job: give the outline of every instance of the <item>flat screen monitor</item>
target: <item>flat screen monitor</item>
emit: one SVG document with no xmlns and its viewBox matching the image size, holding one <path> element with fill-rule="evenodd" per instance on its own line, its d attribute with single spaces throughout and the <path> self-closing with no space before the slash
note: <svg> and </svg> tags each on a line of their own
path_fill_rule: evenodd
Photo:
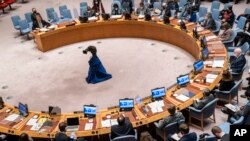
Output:
<svg viewBox="0 0 250 141">
<path fill-rule="evenodd" d="M 205 48 L 203 48 L 202 51 L 202 56 L 203 60 L 206 60 L 209 56 L 209 51 L 207 47 Z"/>
<path fill-rule="evenodd" d="M 156 88 L 151 90 L 152 99 L 160 99 L 165 96 L 166 92 L 165 91 L 165 87 L 159 87 L 161 88 Z"/>
<path fill-rule="evenodd" d="M 92 105 L 84 105 L 83 108 L 83 112 L 85 117 L 87 117 L 92 118 L 96 116 L 97 108 L 96 106 Z"/>
<path fill-rule="evenodd" d="M 207 41 L 205 36 L 204 36 L 200 39 L 201 45 L 202 48 L 206 48 L 207 46 Z"/>
<path fill-rule="evenodd" d="M 204 62 L 201 60 L 198 61 L 193 64 L 194 68 L 194 70 L 197 74 L 197 72 L 201 72 L 201 70 L 202 70 L 204 66 Z"/>
<path fill-rule="evenodd" d="M 121 111 L 131 111 L 134 107 L 134 99 L 120 99 L 119 102 L 119 106 Z"/>
<path fill-rule="evenodd" d="M 28 116 L 28 109 L 27 105 L 20 102 L 18 106 L 18 108 L 20 115 L 25 116 L 25 117 Z"/>
<path fill-rule="evenodd" d="M 197 39 L 199 38 L 199 35 L 197 31 L 197 27 L 196 26 L 193 30 L 193 37 Z"/>
<path fill-rule="evenodd" d="M 49 115 L 60 115 L 61 113 L 61 108 L 60 108 L 56 106 L 55 107 L 53 106 L 49 106 L 48 111 Z"/>
<path fill-rule="evenodd" d="M 4 102 L 1 96 L 0 98 L 0 109 L 4 108 Z"/>
<path fill-rule="evenodd" d="M 180 27 L 182 30 L 186 30 L 187 29 L 184 21 L 182 19 L 180 22 Z"/>
<path fill-rule="evenodd" d="M 184 74 L 186 75 L 182 75 L 178 77 L 177 78 L 177 83 L 179 86 L 183 86 L 187 85 L 190 81 L 189 74 Z"/>
<path fill-rule="evenodd" d="M 73 117 L 71 118 L 67 118 L 67 126 L 75 126 L 79 125 L 79 118 L 77 117 Z"/>
</svg>

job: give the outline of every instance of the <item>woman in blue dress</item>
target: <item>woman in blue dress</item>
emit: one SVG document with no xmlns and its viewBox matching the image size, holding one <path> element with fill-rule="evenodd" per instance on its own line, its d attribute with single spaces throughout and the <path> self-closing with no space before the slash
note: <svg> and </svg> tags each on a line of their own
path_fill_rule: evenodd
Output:
<svg viewBox="0 0 250 141">
<path fill-rule="evenodd" d="M 97 51 L 96 47 L 92 46 L 90 46 L 86 49 L 82 51 L 84 52 L 82 53 L 87 54 L 87 52 L 90 52 L 92 55 L 91 59 L 89 61 L 89 67 L 90 65 L 88 75 L 86 79 L 87 83 L 91 83 L 93 84 L 107 80 L 113 77 L 112 76 L 112 75 L 107 73 L 105 69 L 97 55 Z"/>
</svg>

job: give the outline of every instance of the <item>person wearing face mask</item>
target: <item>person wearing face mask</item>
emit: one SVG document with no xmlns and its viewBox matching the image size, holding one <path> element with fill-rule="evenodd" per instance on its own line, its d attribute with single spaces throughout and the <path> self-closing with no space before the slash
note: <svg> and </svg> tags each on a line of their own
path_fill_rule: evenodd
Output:
<svg viewBox="0 0 250 141">
<path fill-rule="evenodd" d="M 122 12 L 117 3 L 114 3 L 113 6 L 112 10 L 111 15 L 121 15 L 122 13 Z"/>
<path fill-rule="evenodd" d="M 242 53 L 241 48 L 236 48 L 234 51 L 234 56 L 230 57 L 230 68 L 232 72 L 240 73 L 244 67 L 246 63 L 246 59 L 245 56 L 241 53 L 241 51 Z"/>
<path fill-rule="evenodd" d="M 141 1 L 139 5 L 141 6 L 138 8 L 137 7 L 136 14 L 137 15 L 145 15 L 146 9 L 144 6 L 144 3 L 142 2 Z"/>
<path fill-rule="evenodd" d="M 94 13 L 101 13 L 99 12 L 104 13 L 105 13 L 105 9 L 104 8 L 101 0 L 93 0 L 93 5 L 92 9 L 94 10 Z"/>
<path fill-rule="evenodd" d="M 132 0 L 122 0 L 121 4 L 123 13 L 126 13 L 131 14 L 133 11 L 133 5 Z"/>
</svg>

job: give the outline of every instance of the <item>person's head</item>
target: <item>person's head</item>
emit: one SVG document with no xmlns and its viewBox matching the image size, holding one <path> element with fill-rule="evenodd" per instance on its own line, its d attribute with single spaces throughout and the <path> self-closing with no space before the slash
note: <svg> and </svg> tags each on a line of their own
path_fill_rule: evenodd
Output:
<svg viewBox="0 0 250 141">
<path fill-rule="evenodd" d="M 179 127 L 180 133 L 183 135 L 185 135 L 189 133 L 189 128 L 188 124 L 184 123 L 182 123 Z"/>
<path fill-rule="evenodd" d="M 36 20 L 39 22 L 43 21 L 42 20 L 42 16 L 41 18 L 40 14 L 36 14 Z"/>
<path fill-rule="evenodd" d="M 211 19 L 212 17 L 212 15 L 209 11 L 206 15 L 207 20 L 208 19 Z"/>
<path fill-rule="evenodd" d="M 124 14 L 125 20 L 131 20 L 131 14 L 126 12 Z"/>
<path fill-rule="evenodd" d="M 65 132 L 66 130 L 66 126 L 68 125 L 64 122 L 61 122 L 59 125 L 59 129 L 61 132 Z"/>
<path fill-rule="evenodd" d="M 168 109 L 167 109 L 170 114 L 170 115 L 174 115 L 176 111 L 176 107 L 175 106 L 171 104 L 172 105 L 169 105 Z"/>
<path fill-rule="evenodd" d="M 156 141 L 150 134 L 149 132 L 145 131 L 146 132 L 142 132 L 140 137 L 140 141 Z"/>
<path fill-rule="evenodd" d="M 117 119 L 118 125 L 122 126 L 122 124 L 123 126 L 125 122 L 125 118 L 121 113 Z"/>
<path fill-rule="evenodd" d="M 36 10 L 36 8 L 32 8 L 32 12 L 34 13 L 38 12 Z"/>
<path fill-rule="evenodd" d="M 231 28 L 231 25 L 229 23 L 225 22 L 222 27 L 223 27 L 224 30 L 227 30 Z"/>
<path fill-rule="evenodd" d="M 91 52 L 92 55 L 96 55 L 97 51 L 96 47 L 94 46 L 88 46 L 84 51 L 83 49 L 83 53 L 86 54 L 87 54 L 88 51 Z"/>
<path fill-rule="evenodd" d="M 29 137 L 27 133 L 22 133 L 19 138 L 19 141 L 29 141 Z"/>
<path fill-rule="evenodd" d="M 210 90 L 207 88 L 206 87 L 203 91 L 203 95 L 206 97 L 208 97 L 210 94 Z"/>
<path fill-rule="evenodd" d="M 234 51 L 234 55 L 237 57 L 239 57 L 240 56 L 242 51 L 241 48 L 236 48 Z"/>
<path fill-rule="evenodd" d="M 143 2 L 139 2 L 141 3 L 139 4 L 141 9 L 145 8 L 144 7 L 144 3 Z"/>
<path fill-rule="evenodd" d="M 222 80 L 225 81 L 231 81 L 232 80 L 232 76 L 229 70 L 224 70 L 222 76 Z"/>
<path fill-rule="evenodd" d="M 115 3 L 113 6 L 114 10 L 118 10 L 118 4 Z"/>
<path fill-rule="evenodd" d="M 211 131 L 216 138 L 221 139 L 221 135 L 222 131 L 220 127 L 216 126 L 214 126 L 211 130 Z"/>
<path fill-rule="evenodd" d="M 233 7 L 231 6 L 228 7 L 228 11 L 230 14 L 233 10 Z"/>
</svg>

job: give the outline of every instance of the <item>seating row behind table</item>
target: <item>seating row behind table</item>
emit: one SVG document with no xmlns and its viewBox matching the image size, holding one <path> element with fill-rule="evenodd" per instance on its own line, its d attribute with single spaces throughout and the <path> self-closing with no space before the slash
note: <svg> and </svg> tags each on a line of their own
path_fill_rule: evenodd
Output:
<svg viewBox="0 0 250 141">
<path fill-rule="evenodd" d="M 120 112 L 118 107 L 114 107 L 98 111 L 96 117 L 91 120 L 85 118 L 82 112 L 66 113 L 60 115 L 56 115 L 52 116 L 45 112 L 35 112 L 31 111 L 27 117 L 20 117 L 13 121 L 6 121 L 6 118 L 14 114 L 18 114 L 17 108 L 6 104 L 4 108 L 0 112 L 0 128 L 1 132 L 9 134 L 19 135 L 23 132 L 28 133 L 31 137 L 48 138 L 54 138 L 55 134 L 59 131 L 58 124 L 63 121 L 70 117 L 79 117 L 80 121 L 80 126 L 79 131 L 75 132 L 77 137 L 88 136 L 92 136 L 106 134 L 110 133 L 110 127 L 103 127 L 103 122 L 109 118 L 115 120 L 121 112 Z M 213 68 L 207 64 L 201 73 L 197 75 L 190 73 L 191 83 L 184 88 L 196 95 L 184 102 L 177 99 L 172 95 L 180 88 L 176 85 L 169 88 L 166 93 L 166 96 L 163 100 L 164 105 L 162 106 L 163 111 L 154 113 L 148 104 L 153 102 L 152 101 L 151 97 L 145 97 L 140 105 L 136 104 L 133 110 L 126 112 L 122 112 L 125 116 L 129 118 L 134 128 L 140 127 L 161 119 L 169 115 L 169 114 L 166 110 L 169 104 L 174 104 L 177 108 L 178 111 L 185 109 L 193 103 L 193 98 L 203 98 L 202 89 L 206 88 L 213 89 L 219 82 L 221 78 L 221 75 L 224 69 L 227 69 L 227 54 L 223 44 L 219 41 L 211 41 L 223 47 L 219 52 L 219 54 L 215 53 L 219 50 L 212 50 L 208 60 L 211 60 L 218 56 L 223 57 L 225 62 L 223 68 Z M 218 75 L 215 80 L 211 83 L 201 81 L 208 73 L 215 73 Z M 44 33 L 36 33 L 36 40 L 39 40 L 38 37 L 43 35 L 50 34 L 55 31 L 57 32 L 66 27 L 61 27 L 53 31 Z M 85 130 L 85 125 L 91 122 L 94 124 L 91 130 Z M 150 26 L 163 26 L 162 22 L 157 22 Z M 189 30 L 193 28 L 195 24 L 189 23 L 187 26 Z M 36 122 L 41 124 L 40 126 L 36 124 L 38 128 L 31 124 L 32 120 Z M 43 123 L 46 123 L 46 120 L 51 122 L 48 126 L 44 126 L 40 127 Z M 177 32 L 185 32 L 179 30 L 178 27 L 170 27 Z M 193 40 L 191 32 L 187 33 L 191 42 Z M 198 51 L 198 54 L 191 54 L 198 60 L 200 55 Z M 203 35 L 207 36 L 214 35 L 208 31 Z M 92 23 L 84 24 L 76 23 L 80 26 L 87 26 Z M 177 20 L 173 19 L 172 22 L 173 24 L 177 24 Z M 196 44 L 201 44 L 197 41 L 195 41 Z M 70 136 L 70 131 L 66 133 Z M 36 114 L 37 119 L 34 118 Z M 36 128 L 40 130 L 35 131 Z M 99 23 L 105 23 L 104 21 Z M 202 32 L 198 33 L 202 35 Z"/>
</svg>

